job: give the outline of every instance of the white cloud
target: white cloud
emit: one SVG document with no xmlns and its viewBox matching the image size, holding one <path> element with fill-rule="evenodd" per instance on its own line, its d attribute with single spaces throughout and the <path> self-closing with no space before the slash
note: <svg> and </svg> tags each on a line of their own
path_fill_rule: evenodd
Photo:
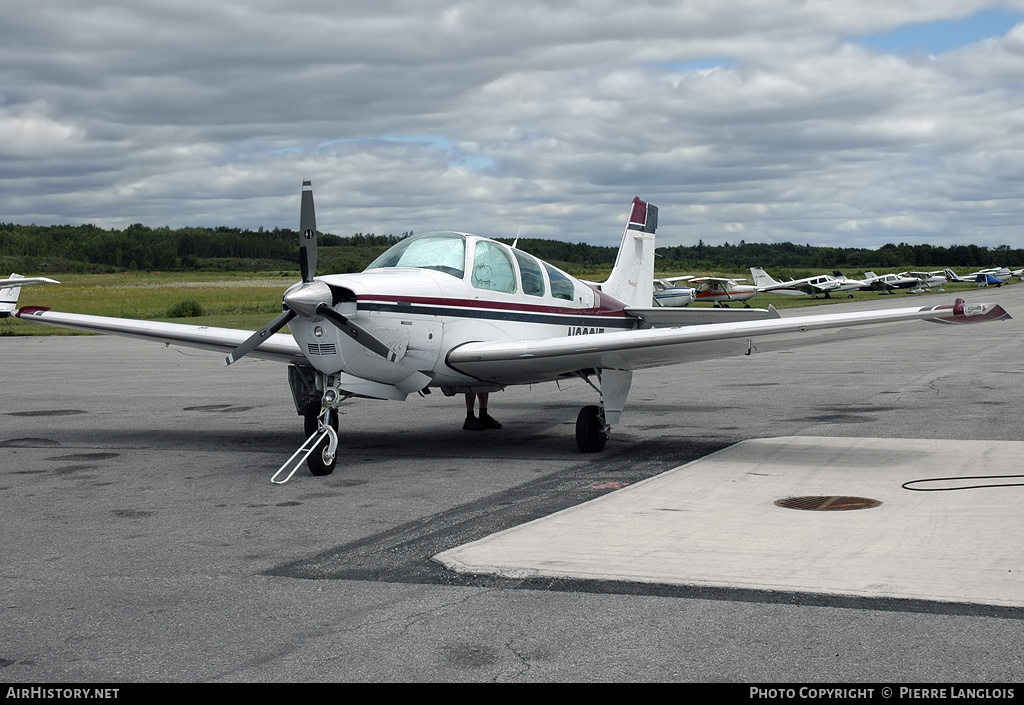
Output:
<svg viewBox="0 0 1024 705">
<path fill-rule="evenodd" d="M 661 206 L 659 239 L 666 244 L 735 239 L 869 246 L 898 241 L 1014 243 L 1024 165 L 1024 26 L 935 57 L 889 54 L 862 46 L 850 37 L 939 20 L 959 19 L 993 6 L 1024 11 L 1024 3 L 948 0 L 902 2 L 749 0 L 718 2 L 325 2 L 86 2 L 65 0 L 24 6 L 0 24 L 0 186 L 7 195 L 0 221 L 295 227 L 300 180 L 314 180 L 320 228 L 340 234 L 452 228 L 497 235 L 516 233 L 606 244 L 617 242 L 630 199 L 637 194 Z"/>
</svg>

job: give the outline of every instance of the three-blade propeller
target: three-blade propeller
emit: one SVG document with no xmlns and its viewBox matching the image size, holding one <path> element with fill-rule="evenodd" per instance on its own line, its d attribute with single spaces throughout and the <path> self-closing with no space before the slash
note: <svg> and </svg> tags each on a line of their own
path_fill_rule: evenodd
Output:
<svg viewBox="0 0 1024 705">
<path fill-rule="evenodd" d="M 372 352 L 391 362 L 397 361 L 399 355 L 372 334 L 332 308 L 333 295 L 328 285 L 314 280 L 317 263 L 317 235 L 311 182 L 304 180 L 301 199 L 299 240 L 301 283 L 294 285 L 285 292 L 282 304 L 283 312 L 272 321 L 249 337 L 225 358 L 225 365 L 229 365 L 246 355 L 272 336 L 297 316 L 314 319 L 326 319 L 354 340 Z"/>
</svg>

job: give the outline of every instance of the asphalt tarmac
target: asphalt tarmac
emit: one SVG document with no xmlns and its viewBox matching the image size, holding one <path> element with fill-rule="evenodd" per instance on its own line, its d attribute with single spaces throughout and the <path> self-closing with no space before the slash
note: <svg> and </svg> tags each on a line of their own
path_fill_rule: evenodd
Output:
<svg viewBox="0 0 1024 705">
<path fill-rule="evenodd" d="M 404 402 L 353 401 L 343 416 L 339 468 L 329 477 L 313 478 L 304 469 L 283 487 L 268 480 L 303 440 L 281 364 L 247 359 L 224 369 L 220 355 L 113 337 L 1 338 L 0 460 L 4 545 L 0 587 L 0 682 L 192 682 L 423 681 L 463 682 L 670 681 L 785 683 L 1020 682 L 1024 680 L 1023 529 L 1012 518 L 1024 486 L 922 494 L 877 483 L 965 474 L 1020 474 L 1024 285 L 971 292 L 968 301 L 999 301 L 1017 319 L 978 327 L 908 323 L 890 332 L 795 349 L 637 372 L 621 424 L 601 454 L 584 456 L 575 451 L 574 416 L 596 394 L 582 383 L 511 389 L 491 395 L 491 412 L 505 428 L 486 432 L 462 431 L 463 401 L 434 394 Z M 588 517 L 591 540 L 601 532 L 631 561 L 661 567 L 645 576 L 595 552 L 603 569 L 565 570 L 565 554 L 552 567 L 458 572 L 440 562 L 447 555 L 576 515 Z M 881 498 L 877 508 L 835 514 L 750 506 L 751 497 L 840 491 Z M 956 548 L 941 556 L 950 575 L 942 589 L 878 589 L 926 571 L 913 560 L 935 545 Z M 949 303 L 952 295 L 882 297 L 829 310 Z M 822 585 L 822 558 L 857 575 L 865 589 Z M 765 574 L 757 561 L 790 546 L 789 583 Z M 830 526 L 810 539 L 791 533 L 795 520 Z M 827 481 L 838 467 L 864 483 L 841 488 Z M 736 491 L 737 478 L 774 478 L 755 492 Z M 645 515 L 644 532 L 628 523 L 630 515 Z M 691 571 L 668 575 L 669 558 Z M 692 524 L 668 531 L 683 514 Z M 658 533 L 671 536 L 669 556 Z M 851 466 L 849 448 L 862 449 Z"/>
</svg>

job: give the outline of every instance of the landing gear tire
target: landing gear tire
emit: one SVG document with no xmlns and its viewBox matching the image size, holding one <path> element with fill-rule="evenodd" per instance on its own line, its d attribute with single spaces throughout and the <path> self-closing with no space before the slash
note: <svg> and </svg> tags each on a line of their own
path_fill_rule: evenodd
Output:
<svg viewBox="0 0 1024 705">
<path fill-rule="evenodd" d="M 325 437 L 307 458 L 307 466 L 313 476 L 323 476 L 330 475 L 334 470 L 337 463 L 337 453 L 328 461 L 325 457 L 329 448 L 329 437 Z M 313 435 L 319 428 L 318 416 L 311 414 L 304 416 L 304 428 L 307 438 Z M 329 423 L 336 432 L 338 428 L 338 415 L 337 411 L 331 411 Z"/>
<path fill-rule="evenodd" d="M 588 453 L 598 452 L 603 449 L 608 438 L 608 430 L 603 418 L 601 407 L 594 405 L 589 405 L 581 409 L 578 416 L 576 426 L 576 438 L 578 447 L 581 452 Z"/>
</svg>

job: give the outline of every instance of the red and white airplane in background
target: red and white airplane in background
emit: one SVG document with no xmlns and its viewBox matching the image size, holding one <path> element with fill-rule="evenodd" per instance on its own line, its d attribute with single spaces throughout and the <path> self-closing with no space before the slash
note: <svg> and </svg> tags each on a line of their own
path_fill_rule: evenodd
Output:
<svg viewBox="0 0 1024 705">
<path fill-rule="evenodd" d="M 793 347 L 843 328 L 924 320 L 948 323 L 974 323 L 1010 317 L 999 304 L 956 304 L 781 318 L 775 310 L 652 307 L 656 207 L 634 198 L 615 265 L 607 281 L 593 287 L 530 255 L 491 239 L 458 232 L 425 233 L 404 239 L 382 254 L 361 273 L 314 276 L 318 257 L 311 185 L 303 183 L 299 241 L 301 280 L 283 292 L 283 312 L 259 332 L 58 312 L 41 307 L 24 307 L 15 314 L 25 321 L 219 351 L 228 365 L 247 355 L 284 363 L 297 412 L 304 417 L 308 441 L 276 474 L 273 481 L 285 482 L 304 459 L 314 475 L 330 474 L 337 463 L 339 405 L 352 397 L 403 400 L 410 394 L 435 388 L 446 394 L 497 392 L 505 387 L 580 378 L 593 387 L 599 401 L 580 410 L 576 425 L 577 446 L 585 453 L 603 449 L 611 426 L 620 421 L 635 370 L 730 355 L 750 355 L 758 346 Z M 287 323 L 292 335 L 278 333 Z"/>
<path fill-rule="evenodd" d="M 656 288 L 654 294 L 654 301 L 662 306 L 673 307 L 686 306 L 693 301 L 712 303 L 717 307 L 728 307 L 728 303 L 746 301 L 756 296 L 757 291 L 756 287 L 739 283 L 743 280 L 715 277 L 699 277 L 689 275 L 655 280 Z M 696 287 L 677 287 L 673 285 L 680 280 L 699 285 Z M 744 303 L 745 308 L 749 308 L 749 304 Z"/>
<path fill-rule="evenodd" d="M 756 296 L 757 292 L 756 286 L 741 284 L 742 280 L 714 277 L 698 277 L 691 280 L 691 283 L 699 283 L 695 298 L 698 301 L 714 303 L 716 307 L 727 307 L 729 302 L 744 302 Z M 749 308 L 749 303 L 744 303 L 745 307 Z"/>
</svg>

